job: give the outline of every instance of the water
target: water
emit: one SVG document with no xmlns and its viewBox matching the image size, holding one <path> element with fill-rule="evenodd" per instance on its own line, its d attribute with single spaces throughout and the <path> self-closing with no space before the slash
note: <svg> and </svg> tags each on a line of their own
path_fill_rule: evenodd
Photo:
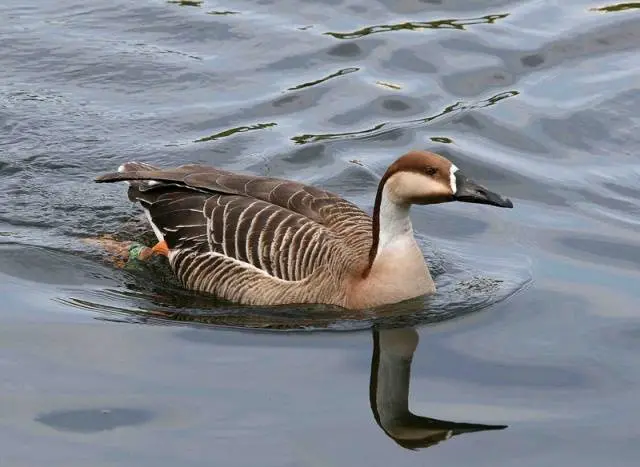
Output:
<svg viewBox="0 0 640 467">
<path fill-rule="evenodd" d="M 7 1 L 0 6 L 0 433 L 0 465 L 180 465 L 191 466 L 414 465 L 633 466 L 640 455 L 638 409 L 640 330 L 639 305 L 640 91 L 639 83 L 640 5 L 633 3 L 444 0 L 164 2 Z M 127 202 L 123 186 L 94 185 L 92 178 L 131 159 L 167 166 L 189 162 L 300 180 L 328 188 L 370 210 L 379 176 L 393 159 L 411 148 L 425 148 L 444 153 L 473 178 L 514 200 L 513 211 L 459 203 L 413 209 L 413 222 L 439 285 L 438 297 L 375 313 L 335 315 L 321 309 L 248 310 L 195 297 L 149 275 L 128 273 L 112 267 L 82 238 L 129 229 L 139 211 Z M 492 425 L 494 429 L 461 434 L 458 422 Z"/>
</svg>

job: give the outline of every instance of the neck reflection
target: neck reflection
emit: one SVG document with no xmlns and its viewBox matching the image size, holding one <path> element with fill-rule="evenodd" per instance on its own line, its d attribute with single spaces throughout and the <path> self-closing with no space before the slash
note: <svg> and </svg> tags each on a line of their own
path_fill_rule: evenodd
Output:
<svg viewBox="0 0 640 467">
<path fill-rule="evenodd" d="M 418 344 L 419 336 L 413 327 L 397 329 L 373 329 L 373 348 L 370 383 L 370 404 L 376 422 L 385 433 L 402 447 L 412 450 L 429 447 L 459 434 L 490 430 L 500 430 L 507 427 L 504 425 L 491 425 L 455 422 L 420 416 L 411 413 L 408 405 L 411 367 L 413 356 Z"/>
</svg>

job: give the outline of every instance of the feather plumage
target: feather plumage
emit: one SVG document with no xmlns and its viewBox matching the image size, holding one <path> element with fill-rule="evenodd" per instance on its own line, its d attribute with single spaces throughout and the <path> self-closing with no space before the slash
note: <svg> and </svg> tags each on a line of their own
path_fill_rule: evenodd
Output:
<svg viewBox="0 0 640 467">
<path fill-rule="evenodd" d="M 151 223 L 169 247 L 171 265 L 179 279 L 186 287 L 243 303 L 263 303 L 266 297 L 279 297 L 278 302 L 296 302 L 323 301 L 322 296 L 331 293 L 337 297 L 333 304 L 344 305 L 343 284 L 347 277 L 361 275 L 366 266 L 366 256 L 371 246 L 371 218 L 357 206 L 328 191 L 293 181 L 237 174 L 205 166 L 189 165 L 163 170 L 142 163 L 125 163 L 118 172 L 99 176 L 98 182 L 129 181 L 129 199 L 140 203 L 147 212 Z"/>
</svg>

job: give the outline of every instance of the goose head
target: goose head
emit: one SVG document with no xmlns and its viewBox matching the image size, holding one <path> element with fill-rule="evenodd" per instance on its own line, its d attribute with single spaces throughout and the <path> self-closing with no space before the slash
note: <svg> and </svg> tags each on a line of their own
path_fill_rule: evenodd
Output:
<svg viewBox="0 0 640 467">
<path fill-rule="evenodd" d="M 512 209 L 513 205 L 509 199 L 489 190 L 465 176 L 451 161 L 437 154 L 425 151 L 412 151 L 400 157 L 388 168 L 381 181 L 380 188 L 384 188 L 389 201 L 397 205 L 423 204 L 433 204 L 454 201 L 483 204 Z"/>
<path fill-rule="evenodd" d="M 389 166 L 378 185 L 373 214 L 373 240 L 370 250 L 368 267 L 364 272 L 363 277 L 368 277 L 373 270 L 377 258 L 398 258 L 399 251 L 405 255 L 404 266 L 408 265 L 411 256 L 415 269 L 407 269 L 409 275 L 422 271 L 425 286 L 416 291 L 404 295 L 418 295 L 434 290 L 429 274 L 425 269 L 422 255 L 416 245 L 409 213 L 412 204 L 424 205 L 456 201 L 484 204 L 512 209 L 513 205 L 509 199 L 489 190 L 465 176 L 451 161 L 437 154 L 425 151 L 412 151 L 402 156 Z M 381 259 L 380 263 L 382 270 L 389 269 L 388 261 Z"/>
</svg>

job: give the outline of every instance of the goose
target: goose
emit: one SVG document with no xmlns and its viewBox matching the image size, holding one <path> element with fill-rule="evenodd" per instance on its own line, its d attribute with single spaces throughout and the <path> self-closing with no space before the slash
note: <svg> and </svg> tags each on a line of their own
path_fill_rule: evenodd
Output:
<svg viewBox="0 0 640 467">
<path fill-rule="evenodd" d="M 370 381 L 370 405 L 376 422 L 387 436 L 404 448 L 414 450 L 432 446 L 459 434 L 491 430 L 504 430 L 507 425 L 492 425 L 447 421 L 416 415 L 409 410 L 409 394 L 412 360 L 419 341 L 419 335 L 413 327 L 391 329 L 373 328 L 373 346 Z"/>
<path fill-rule="evenodd" d="M 316 187 L 289 180 L 241 174 L 203 165 L 189 164 L 163 170 L 142 162 L 126 162 L 115 171 L 95 178 L 98 183 L 128 181 L 128 198 L 142 207 L 158 241 L 153 250 L 168 257 L 173 272 L 184 287 L 242 305 L 325 304 L 353 310 L 372 308 L 435 293 L 435 286 L 422 253 L 414 237 L 410 214 L 411 204 L 432 204 L 457 201 L 513 208 L 512 201 L 468 179 L 451 161 L 435 153 L 416 150 L 404 154 L 389 166 L 379 182 L 372 216 L 338 195 Z"/>
</svg>

